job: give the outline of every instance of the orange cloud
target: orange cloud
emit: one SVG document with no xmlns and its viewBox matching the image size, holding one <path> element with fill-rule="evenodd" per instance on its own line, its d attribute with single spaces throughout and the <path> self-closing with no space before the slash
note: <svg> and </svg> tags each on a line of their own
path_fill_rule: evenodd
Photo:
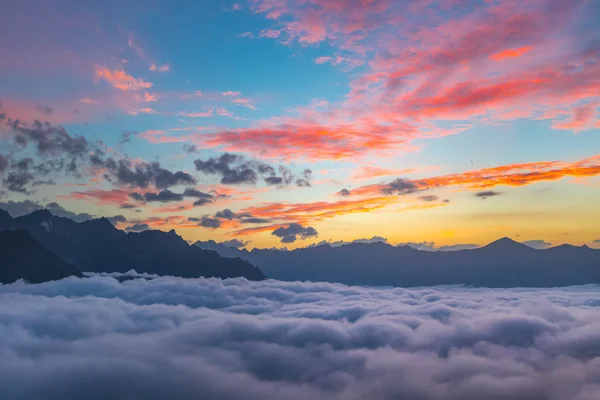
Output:
<svg viewBox="0 0 600 400">
<path fill-rule="evenodd" d="M 120 205 L 131 201 L 129 196 L 130 190 L 122 189 L 103 190 L 99 189 L 93 189 L 86 191 L 81 191 L 73 192 L 68 195 L 62 195 L 56 196 L 60 199 L 71 199 L 82 200 L 104 205 Z"/>
<path fill-rule="evenodd" d="M 494 54 L 490 55 L 490 59 L 496 61 L 501 61 L 512 58 L 518 58 L 531 51 L 534 48 L 531 46 L 526 46 L 522 47 L 510 49 L 507 49 Z"/>
<path fill-rule="evenodd" d="M 590 177 L 600 175 L 600 154 L 570 163 L 554 161 L 514 164 L 465 172 L 458 174 L 453 174 L 421 179 L 410 180 L 418 189 L 430 189 L 449 186 L 464 186 L 470 189 L 488 189 L 499 185 L 518 186 L 523 186 L 542 181 L 550 181 L 557 180 L 567 177 Z M 353 190 L 349 193 L 354 196 L 376 195 L 381 193 L 389 185 L 383 184 L 366 185 Z"/>
<path fill-rule="evenodd" d="M 151 88 L 154 84 L 147 82 L 140 78 L 136 78 L 128 74 L 123 70 L 110 70 L 104 66 L 96 66 L 95 75 L 95 79 L 96 83 L 100 79 L 105 81 L 115 88 L 124 91 L 134 91 Z"/>
</svg>

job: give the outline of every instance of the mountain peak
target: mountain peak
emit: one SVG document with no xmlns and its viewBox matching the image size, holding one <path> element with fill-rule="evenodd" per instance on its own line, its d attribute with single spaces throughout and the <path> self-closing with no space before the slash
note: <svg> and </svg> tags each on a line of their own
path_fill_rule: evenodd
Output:
<svg viewBox="0 0 600 400">
<path fill-rule="evenodd" d="M 487 245 L 482 247 L 482 249 L 490 249 L 509 250 L 519 248 L 525 248 L 530 249 L 529 247 L 510 238 L 506 237 L 501 238 L 492 242 Z"/>
</svg>

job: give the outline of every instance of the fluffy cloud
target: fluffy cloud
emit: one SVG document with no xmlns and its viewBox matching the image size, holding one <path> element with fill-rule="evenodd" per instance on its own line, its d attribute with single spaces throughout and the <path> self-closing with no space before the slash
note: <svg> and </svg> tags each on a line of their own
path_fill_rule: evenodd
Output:
<svg viewBox="0 0 600 400">
<path fill-rule="evenodd" d="M 315 237 L 319 235 L 315 228 L 309 226 L 305 227 L 297 223 L 292 223 L 285 227 L 280 227 L 276 229 L 271 234 L 280 238 L 282 243 L 292 243 L 296 241 L 299 236 L 302 239 L 306 239 L 310 237 Z"/>
<path fill-rule="evenodd" d="M 272 166 L 260 161 L 254 160 L 247 160 L 242 156 L 230 153 L 224 153 L 218 157 L 213 157 L 206 160 L 197 159 L 194 162 L 196 170 L 209 175 L 216 175 L 221 176 L 221 183 L 233 185 L 240 184 L 256 184 L 261 176 L 267 185 L 284 187 L 294 183 L 299 187 L 310 187 L 310 181 L 312 178 L 312 171 L 306 168 L 302 173 L 300 177 L 296 176 L 292 171 L 283 166 L 279 166 L 277 170 Z"/>
<path fill-rule="evenodd" d="M 599 398 L 598 375 L 598 287 L 589 286 L 549 290 L 503 290 L 456 288 L 425 288 L 417 289 L 348 287 L 340 284 L 205 279 L 191 280 L 166 277 L 128 280 L 122 283 L 108 276 L 83 279 L 69 279 L 37 285 L 16 284 L 0 286 L 0 351 L 4 362 L 0 363 L 0 385 L 5 399 L 28 398 L 142 398 L 295 399 L 440 399 L 457 400 L 491 398 L 500 400 L 517 399 L 593 400 Z"/>
</svg>

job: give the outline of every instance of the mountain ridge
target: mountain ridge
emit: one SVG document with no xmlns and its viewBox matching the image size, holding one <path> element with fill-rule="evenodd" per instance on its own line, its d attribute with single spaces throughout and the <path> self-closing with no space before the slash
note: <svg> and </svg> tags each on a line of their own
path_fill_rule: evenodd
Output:
<svg viewBox="0 0 600 400">
<path fill-rule="evenodd" d="M 394 246 L 384 242 L 368 243 L 348 243 L 337 247 L 326 244 L 285 251 L 270 249 L 239 249 L 211 241 L 203 242 L 198 241 L 194 245 L 204 248 L 209 247 L 225 257 L 241 257 L 262 269 L 269 277 L 280 280 L 321 281 L 335 282 L 347 284 L 383 286 L 420 286 L 461 284 L 490 287 L 544 287 L 596 283 L 600 283 L 600 251 L 584 246 L 561 245 L 546 249 L 535 249 L 509 238 L 505 237 L 478 248 L 436 252 L 419 250 L 409 246 Z"/>
<path fill-rule="evenodd" d="M 203 250 L 195 246 L 191 246 L 173 231 L 169 232 L 154 230 L 127 233 L 118 229 L 105 217 L 82 222 L 77 222 L 65 217 L 57 216 L 45 209 L 36 211 L 13 219 L 5 210 L 0 210 L 0 230 L 8 230 L 21 229 L 26 231 L 46 249 L 55 253 L 68 263 L 78 266 L 82 272 L 125 272 L 133 269 L 137 271 L 161 275 L 171 275 L 189 278 L 206 277 L 216 277 L 223 278 L 244 277 L 250 280 L 261 280 L 266 278 L 262 271 L 245 260 L 221 257 L 217 252 Z"/>
</svg>

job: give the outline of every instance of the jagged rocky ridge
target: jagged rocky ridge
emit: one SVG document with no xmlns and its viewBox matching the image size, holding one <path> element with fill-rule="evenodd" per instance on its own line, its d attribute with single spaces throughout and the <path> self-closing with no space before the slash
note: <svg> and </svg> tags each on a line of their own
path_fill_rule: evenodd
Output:
<svg viewBox="0 0 600 400">
<path fill-rule="evenodd" d="M 0 210 L 0 230 L 9 230 L 20 229 L 26 231 L 45 248 L 55 253 L 68 263 L 76 266 L 83 272 L 124 272 L 134 269 L 139 272 L 190 278 L 201 277 L 217 277 L 221 278 L 244 277 L 250 280 L 260 280 L 266 277 L 260 270 L 244 260 L 220 257 L 218 253 L 191 246 L 173 231 L 167 232 L 149 230 L 138 233 L 127 233 L 118 229 L 106 218 L 101 218 L 79 223 L 67 218 L 55 216 L 47 210 L 34 211 L 30 214 L 15 218 L 11 217 L 7 212 Z"/>
</svg>

